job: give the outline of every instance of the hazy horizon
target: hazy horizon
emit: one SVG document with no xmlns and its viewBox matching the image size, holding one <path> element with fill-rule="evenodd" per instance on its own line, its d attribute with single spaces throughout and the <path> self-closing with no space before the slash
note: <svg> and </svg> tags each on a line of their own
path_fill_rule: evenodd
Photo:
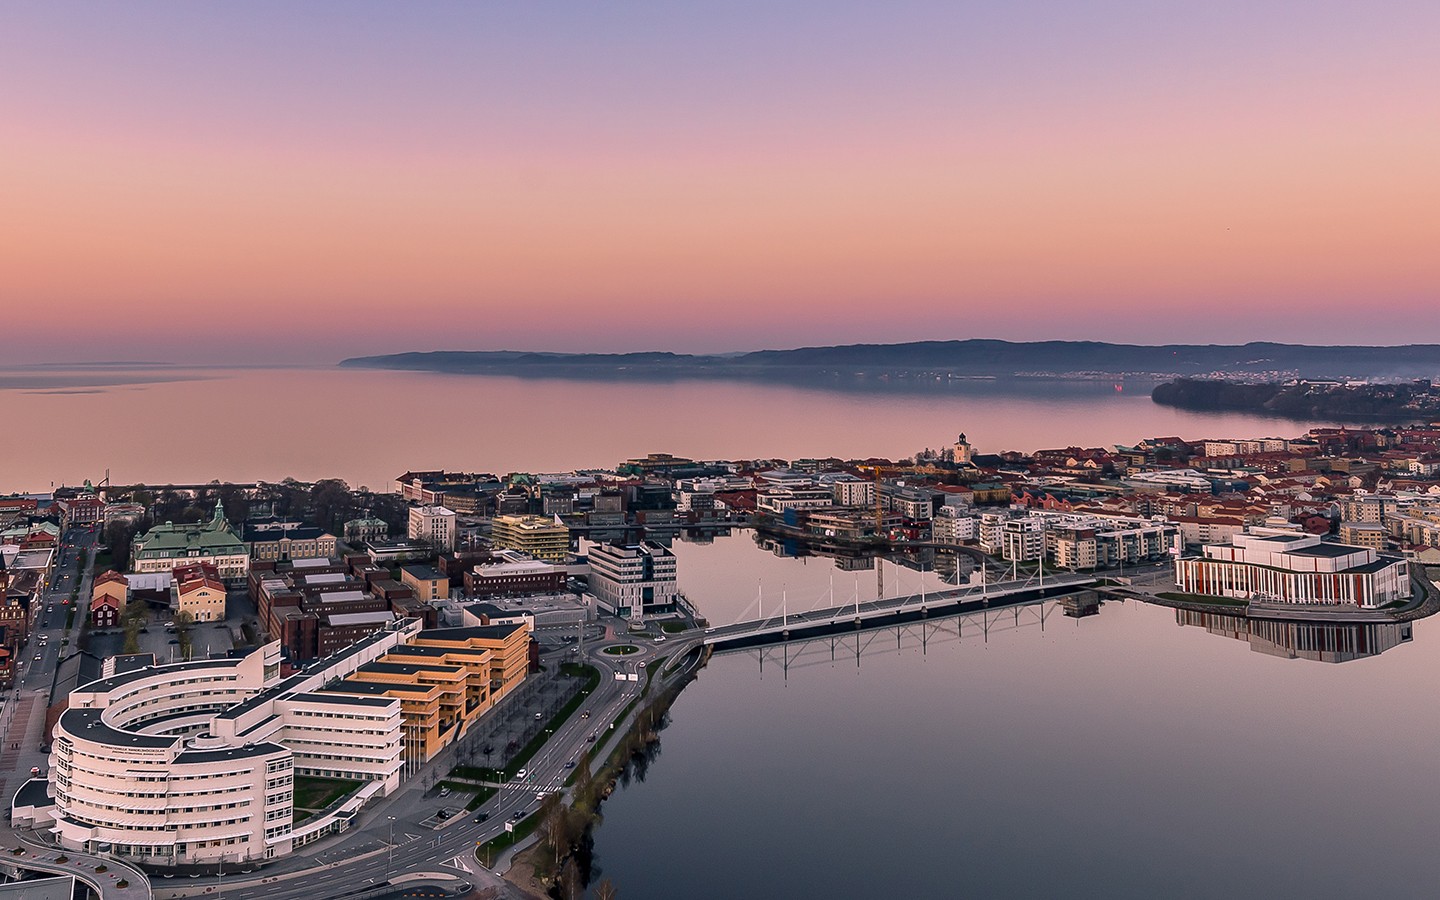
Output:
<svg viewBox="0 0 1440 900">
<path fill-rule="evenodd" d="M 1362 7 L 1331 0 L 1294 8 L 1234 1 L 1159 9 L 1137 0 L 1090 4 L 946 2 L 536 5 L 400 5 L 358 2 L 100 5 L 60 0 L 39 4 L 0 1 L 0 113 L 7 125 L 0 151 L 0 267 L 10 362 L 99 356 L 289 364 L 446 346 L 613 352 L 665 347 L 692 353 L 954 337 L 1242 343 L 1250 339 L 1381 344 L 1434 338 L 1440 216 L 1440 79 L 1430 37 L 1440 31 L 1440 5 L 1411 0 Z"/>
</svg>

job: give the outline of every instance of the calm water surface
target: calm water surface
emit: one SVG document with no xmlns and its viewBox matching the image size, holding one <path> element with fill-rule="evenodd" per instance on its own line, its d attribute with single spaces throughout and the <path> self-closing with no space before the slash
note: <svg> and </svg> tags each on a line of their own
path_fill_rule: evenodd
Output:
<svg viewBox="0 0 1440 900">
<path fill-rule="evenodd" d="M 1133 442 L 1148 436 L 1299 434 L 1305 426 L 1242 415 L 1188 413 L 1154 405 L 1146 383 L 1119 390 L 1108 382 L 971 381 L 952 385 L 850 384 L 841 389 L 725 381 L 611 382 L 336 369 L 108 369 L 71 372 L 50 369 L 0 370 L 0 398 L 17 437 L 0 442 L 0 491 L 46 491 L 50 484 L 98 479 L 108 466 L 116 483 L 337 477 L 379 489 L 407 468 L 494 471 L 566 471 L 579 467 L 611 467 L 630 457 L 660 450 L 697 458 L 909 456 L 922 448 L 945 446 L 962 430 L 982 452 Z"/>
<path fill-rule="evenodd" d="M 1097 616 L 1076 620 L 1047 605 L 1042 627 L 1039 607 L 995 614 L 989 633 L 972 621 L 921 644 L 918 631 L 878 633 L 857 662 L 853 643 L 796 650 L 787 673 L 781 653 L 718 655 L 681 696 L 643 783 L 619 791 L 607 802 L 596 842 L 600 866 L 627 898 L 839 897 L 1432 897 L 1440 884 L 1440 858 L 1429 850 L 1429 836 L 1440 831 L 1440 784 L 1430 760 L 1440 741 L 1440 719 L 1429 711 L 1426 689 L 1440 674 L 1429 622 L 1416 623 L 1414 640 L 1372 657 L 1336 665 L 1260 654 L 1241 641 L 1178 625 L 1172 610 L 1107 602 Z M 791 597 L 828 591 L 828 561 L 777 560 L 741 533 L 708 546 L 676 544 L 683 588 L 717 621 L 730 621 L 755 599 L 754 573 L 763 573 L 768 594 L 783 578 Z M 839 583 L 854 584 L 853 573 L 835 573 Z"/>
<path fill-rule="evenodd" d="M 1262 655 L 1243 642 L 1178 625 L 1170 610 L 1111 603 L 1092 619 L 1065 619 L 1054 606 L 1026 609 L 1016 624 L 1001 612 L 987 633 L 973 622 L 921 645 L 918 632 L 876 634 L 857 662 L 853 646 L 799 648 L 787 671 L 782 656 L 719 655 L 681 697 L 643 784 L 620 791 L 607 803 L 597 842 L 600 864 L 628 900 L 639 898 L 1065 896 L 1092 897 L 1271 897 L 1432 896 L 1440 882 L 1440 858 L 1428 848 L 1440 825 L 1440 783 L 1430 759 L 1440 734 L 1425 691 L 1440 673 L 1425 621 L 1415 626 L 1415 639 L 1378 656 L 1334 665 Z M 1110 384 L 980 382 L 933 389 L 878 384 L 844 390 L 728 382 L 612 383 L 327 369 L 166 371 L 158 372 L 0 372 L 0 396 L 18 436 L 0 443 L 0 490 L 36 490 L 112 471 L 115 481 L 190 481 L 338 477 L 379 488 L 407 467 L 534 472 L 614 464 L 627 457 L 661 450 L 696 457 L 908 455 L 965 431 L 982 451 L 1127 442 L 1161 434 L 1250 436 L 1301 432 L 1303 426 L 1244 416 L 1185 413 L 1152 405 L 1147 387 L 1118 391 Z M 875 593 L 875 572 L 835 572 L 827 559 L 781 559 L 759 548 L 744 532 L 708 545 L 676 544 L 683 588 L 715 622 L 753 613 L 759 583 L 770 611 L 783 590 L 792 609 Z M 887 592 L 942 586 L 938 574 L 887 566 Z"/>
</svg>

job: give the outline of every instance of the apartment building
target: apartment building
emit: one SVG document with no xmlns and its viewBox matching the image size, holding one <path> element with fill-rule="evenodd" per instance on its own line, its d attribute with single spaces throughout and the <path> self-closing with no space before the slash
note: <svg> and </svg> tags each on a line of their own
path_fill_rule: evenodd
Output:
<svg viewBox="0 0 1440 900">
<path fill-rule="evenodd" d="M 456 546 L 456 512 L 442 506 L 411 506 L 408 512 L 408 522 L 407 535 L 413 541 L 422 542 L 438 550 L 445 551 L 453 551 Z"/>
</svg>

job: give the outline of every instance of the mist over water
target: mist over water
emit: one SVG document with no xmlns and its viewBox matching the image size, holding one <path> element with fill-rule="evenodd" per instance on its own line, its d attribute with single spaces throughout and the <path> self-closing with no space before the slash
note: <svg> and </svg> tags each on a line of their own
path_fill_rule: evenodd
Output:
<svg viewBox="0 0 1440 900">
<path fill-rule="evenodd" d="M 1157 406 L 1149 400 L 1150 383 L 1014 380 L 937 382 L 838 382 L 828 386 L 726 381 L 595 381 L 346 369 L 166 369 L 153 370 L 0 373 L 0 392 L 10 424 L 22 437 L 0 445 L 0 491 L 44 491 L 52 484 L 98 480 L 109 467 L 113 482 L 185 483 L 338 477 L 379 490 L 405 469 L 538 472 L 614 466 L 624 459 L 658 450 L 703 459 L 824 456 L 904 458 L 926 447 L 942 448 L 963 430 L 980 452 L 1078 445 L 1102 446 L 1156 436 L 1247 436 L 1300 433 L 1305 425 L 1238 414 L 1202 414 Z"/>
</svg>

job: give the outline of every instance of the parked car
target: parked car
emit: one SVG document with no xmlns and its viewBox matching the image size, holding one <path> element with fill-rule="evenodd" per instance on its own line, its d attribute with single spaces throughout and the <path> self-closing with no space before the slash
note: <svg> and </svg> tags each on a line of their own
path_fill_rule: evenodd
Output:
<svg viewBox="0 0 1440 900">
<path fill-rule="evenodd" d="M 438 796 L 442 798 L 448 797 L 451 793 L 451 789 L 447 786 L 441 786 Z"/>
</svg>

